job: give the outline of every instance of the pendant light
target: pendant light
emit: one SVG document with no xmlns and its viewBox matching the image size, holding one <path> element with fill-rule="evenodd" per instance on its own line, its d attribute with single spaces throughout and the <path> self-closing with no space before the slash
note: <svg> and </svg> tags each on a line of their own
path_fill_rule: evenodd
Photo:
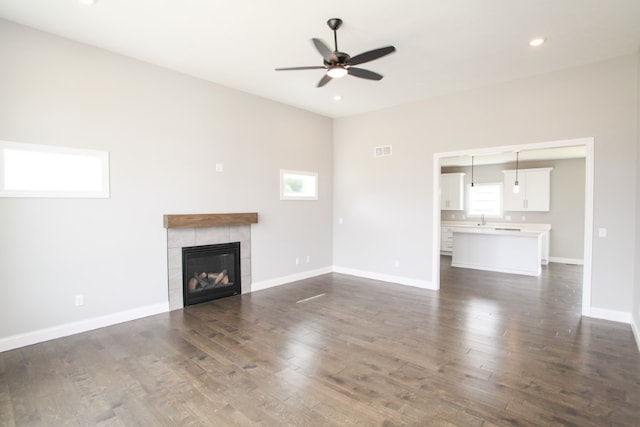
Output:
<svg viewBox="0 0 640 427">
<path fill-rule="evenodd" d="M 513 189 L 513 193 L 519 193 L 520 189 L 518 179 L 518 168 L 519 152 L 516 152 L 516 170 L 515 181 Z"/>
<path fill-rule="evenodd" d="M 472 156 L 471 173 L 471 187 L 474 187 L 474 156 Z"/>
</svg>

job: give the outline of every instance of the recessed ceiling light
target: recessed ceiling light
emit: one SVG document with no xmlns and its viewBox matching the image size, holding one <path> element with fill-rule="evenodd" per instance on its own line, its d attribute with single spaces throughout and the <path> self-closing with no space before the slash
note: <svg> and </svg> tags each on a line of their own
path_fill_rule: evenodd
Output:
<svg viewBox="0 0 640 427">
<path fill-rule="evenodd" d="M 79 2 L 80 3 L 86 5 L 92 5 L 96 4 L 98 0 L 78 0 Z"/>
<path fill-rule="evenodd" d="M 342 96 L 340 95 L 334 95 L 333 97 L 334 101 L 340 101 L 342 100 Z"/>
<path fill-rule="evenodd" d="M 545 42 L 545 39 L 541 37 L 540 37 L 532 39 L 529 43 L 531 47 L 537 47 L 541 45 Z"/>
</svg>

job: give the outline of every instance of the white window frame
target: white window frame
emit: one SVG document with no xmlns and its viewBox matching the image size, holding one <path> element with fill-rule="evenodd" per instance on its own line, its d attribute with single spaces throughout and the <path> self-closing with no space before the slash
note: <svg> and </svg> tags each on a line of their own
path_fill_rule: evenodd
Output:
<svg viewBox="0 0 640 427">
<path fill-rule="evenodd" d="M 474 187 L 485 186 L 497 186 L 500 190 L 499 211 L 498 213 L 488 213 L 478 212 L 472 211 L 473 205 L 471 197 L 472 189 L 471 185 L 467 184 L 465 212 L 468 218 L 480 218 L 484 214 L 484 218 L 502 218 L 504 213 L 503 205 L 504 201 L 504 186 L 502 182 L 496 183 L 474 183 Z"/>
<path fill-rule="evenodd" d="M 280 200 L 318 200 L 318 174 L 314 172 L 287 170 L 282 169 L 280 172 Z M 300 191 L 292 191 L 290 186 L 286 184 L 288 179 L 300 179 L 306 182 L 305 183 Z"/>
<path fill-rule="evenodd" d="M 109 173 L 109 153 L 104 151 L 12 142 L 8 141 L 0 141 L 0 197 L 33 198 L 110 198 Z M 28 169 L 29 165 L 19 165 L 29 173 L 34 174 L 44 174 L 39 183 L 47 181 L 47 185 L 37 186 L 38 182 L 27 185 L 23 188 L 10 188 L 10 182 L 20 177 L 7 176 L 15 165 L 7 165 L 12 152 L 28 155 L 33 154 L 34 159 L 49 155 L 46 165 L 37 165 L 34 161 L 33 169 Z M 69 182 L 79 182 L 96 181 L 96 187 L 87 189 L 73 188 L 64 184 L 65 180 Z M 95 167 L 90 178 L 78 169 L 74 171 L 69 165 L 74 163 L 78 165 L 83 164 L 83 158 L 85 158 L 84 166 Z M 60 187 L 54 188 L 51 183 L 58 183 Z"/>
</svg>

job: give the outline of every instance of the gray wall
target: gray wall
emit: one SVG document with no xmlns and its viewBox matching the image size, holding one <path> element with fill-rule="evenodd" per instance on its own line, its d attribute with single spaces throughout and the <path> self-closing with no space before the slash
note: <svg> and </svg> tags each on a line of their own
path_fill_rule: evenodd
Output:
<svg viewBox="0 0 640 427">
<path fill-rule="evenodd" d="M 111 157 L 111 198 L 102 200 L 80 199 L 0 199 L 0 338 L 167 302 L 167 253 L 163 214 L 190 213 L 259 212 L 259 223 L 252 226 L 253 283 L 332 266 L 332 121 L 327 118 L 213 84 L 0 20 L 0 140 L 107 150 Z M 318 171 L 320 200 L 313 202 L 287 202 L 279 200 L 279 168 Z M 74 307 L 74 294 L 84 294 L 84 307 Z M 224 173 L 214 173 L 214 163 L 224 163 Z M 312 262 L 295 265 L 295 256 L 305 260 L 308 254 Z"/>
<path fill-rule="evenodd" d="M 521 169 L 547 167 L 552 167 L 550 197 L 550 212 L 504 212 L 504 216 L 511 215 L 511 222 L 543 223 L 552 225 L 552 230 L 550 234 L 550 257 L 565 258 L 573 260 L 582 260 L 584 253 L 585 186 L 585 159 L 569 159 L 539 162 L 522 162 L 518 165 Z M 503 182 L 504 175 L 501 171 L 515 169 L 515 161 L 513 164 L 478 166 L 474 166 L 474 179 L 475 183 L 490 182 Z M 441 172 L 465 172 L 465 186 L 471 182 L 471 167 L 443 167 Z M 441 220 L 450 220 L 453 212 L 456 216 L 456 220 L 462 219 L 463 211 L 442 211 Z M 507 219 L 502 219 L 489 221 L 501 222 Z M 525 216 L 524 222 L 521 216 Z"/>
<path fill-rule="evenodd" d="M 433 153 L 591 137 L 595 140 L 594 228 L 607 227 L 608 238 L 594 238 L 592 276 L 592 309 L 630 315 L 635 268 L 636 191 L 623 191 L 622 184 L 636 182 L 638 56 L 632 55 L 568 70 L 400 106 L 354 117 L 335 120 L 334 129 L 335 180 L 334 195 L 334 216 L 344 218 L 344 224 L 335 226 L 334 245 L 334 264 L 359 270 L 408 277 L 430 282 L 432 273 L 433 175 Z M 374 146 L 393 144 L 393 156 L 375 160 L 370 157 Z M 399 267 L 394 267 L 393 259 L 399 259 Z"/>
</svg>

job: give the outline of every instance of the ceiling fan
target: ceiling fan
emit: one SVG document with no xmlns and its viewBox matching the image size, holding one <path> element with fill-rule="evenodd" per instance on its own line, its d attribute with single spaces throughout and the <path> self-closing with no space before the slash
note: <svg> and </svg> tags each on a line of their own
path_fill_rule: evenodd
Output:
<svg viewBox="0 0 640 427">
<path fill-rule="evenodd" d="M 320 66 L 309 66 L 282 68 L 276 68 L 276 71 L 326 69 L 326 73 L 317 84 L 317 87 L 322 87 L 334 78 L 341 78 L 348 74 L 355 77 L 372 80 L 381 80 L 383 76 L 370 70 L 354 67 L 355 65 L 359 65 L 382 57 L 394 52 L 395 46 L 388 46 L 368 51 L 352 57 L 346 53 L 339 51 L 337 41 L 337 31 L 341 26 L 343 22 L 340 18 L 332 18 L 327 21 L 327 24 L 334 33 L 334 42 L 335 48 L 332 52 L 329 47 L 320 39 L 314 38 L 312 40 L 316 48 L 322 56 L 324 65 Z"/>
</svg>

